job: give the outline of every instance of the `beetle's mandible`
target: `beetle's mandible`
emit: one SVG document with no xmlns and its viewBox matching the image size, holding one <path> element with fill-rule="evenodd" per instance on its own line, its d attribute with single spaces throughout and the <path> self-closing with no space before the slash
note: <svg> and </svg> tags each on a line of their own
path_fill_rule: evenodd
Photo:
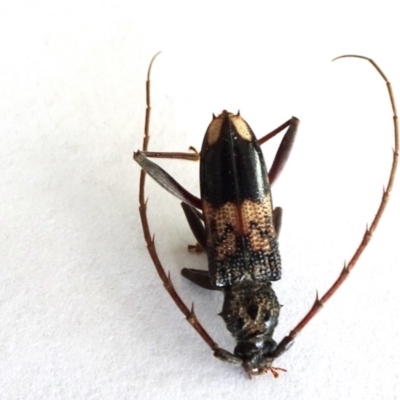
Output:
<svg viewBox="0 0 400 400">
<path fill-rule="evenodd" d="M 280 305 L 272 287 L 272 282 L 281 279 L 281 262 L 278 244 L 278 238 L 281 222 L 282 208 L 272 206 L 271 185 L 276 180 L 286 163 L 296 136 L 299 120 L 294 117 L 260 139 L 256 138 L 250 127 L 239 113 L 235 114 L 225 111 L 213 118 L 207 129 L 200 154 L 192 147 L 188 153 L 148 152 L 150 112 L 150 71 L 157 53 L 150 63 L 146 84 L 147 102 L 144 139 L 142 150 L 135 153 L 134 158 L 142 167 L 139 196 L 141 221 L 148 250 L 159 275 L 171 297 L 190 323 L 210 347 L 218 359 L 242 366 L 249 376 L 258 375 L 269 371 L 276 377 L 282 368 L 274 367 L 272 362 L 290 348 L 296 337 L 344 282 L 368 244 L 386 207 L 393 184 L 398 161 L 399 147 L 399 135 L 395 102 L 390 83 L 382 71 L 373 60 L 362 56 L 348 55 L 337 58 L 353 57 L 367 60 L 374 66 L 386 83 L 393 112 L 394 130 L 394 141 L 393 160 L 387 185 L 378 209 L 353 256 L 331 287 L 321 298 L 317 298 L 312 308 L 290 333 L 278 343 L 273 340 L 273 333 L 278 321 Z M 189 246 L 193 251 L 206 251 L 208 259 L 208 271 L 183 268 L 182 275 L 194 283 L 206 289 L 223 291 L 224 299 L 221 315 L 237 343 L 233 353 L 219 347 L 200 324 L 192 308 L 188 308 L 173 287 L 170 276 L 166 274 L 158 257 L 147 219 L 145 192 L 145 179 L 147 173 L 164 188 L 182 201 L 182 206 L 191 229 L 197 241 L 197 246 Z M 190 193 L 164 170 L 148 158 L 173 158 L 200 161 L 200 199 Z M 285 133 L 271 167 L 268 172 L 260 146 L 285 129 Z"/>
</svg>

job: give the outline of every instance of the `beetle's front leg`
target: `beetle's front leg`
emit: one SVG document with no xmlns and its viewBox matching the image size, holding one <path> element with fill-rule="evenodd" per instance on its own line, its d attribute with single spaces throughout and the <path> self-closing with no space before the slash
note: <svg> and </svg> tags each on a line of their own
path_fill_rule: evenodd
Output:
<svg viewBox="0 0 400 400">
<path fill-rule="evenodd" d="M 193 283 L 203 288 L 203 289 L 212 290 L 222 290 L 222 289 L 214 286 L 211 281 L 210 275 L 208 271 L 195 269 L 183 268 L 181 271 L 181 275 Z"/>
</svg>

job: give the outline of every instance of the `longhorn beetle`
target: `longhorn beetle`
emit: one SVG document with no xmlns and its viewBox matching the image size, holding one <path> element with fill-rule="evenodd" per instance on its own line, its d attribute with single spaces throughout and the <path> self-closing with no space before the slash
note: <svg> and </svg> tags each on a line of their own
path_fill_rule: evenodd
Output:
<svg viewBox="0 0 400 400">
<path fill-rule="evenodd" d="M 146 85 L 146 110 L 143 149 L 134 153 L 134 158 L 142 168 L 140 179 L 139 208 L 147 248 L 165 288 L 188 321 L 213 351 L 215 356 L 221 360 L 242 366 L 249 376 L 258 375 L 269 371 L 277 378 L 279 370 L 286 371 L 272 365 L 275 360 L 291 347 L 296 337 L 340 287 L 347 278 L 368 244 L 385 210 L 393 184 L 399 156 L 399 136 L 396 106 L 390 83 L 380 68 L 372 59 L 356 55 L 346 55 L 335 58 L 355 57 L 369 61 L 379 73 L 386 83 L 393 113 L 394 133 L 393 159 L 388 181 L 376 214 L 349 262 L 344 267 L 338 278 L 321 298 L 317 297 L 311 309 L 295 327 L 278 344 L 271 338 L 278 321 L 280 306 L 272 287 L 272 282 L 281 279 L 281 264 L 277 241 L 280 229 L 282 209 L 278 207 L 273 208 L 270 185 L 275 181 L 286 162 L 294 141 L 299 121 L 295 116 L 270 133 L 258 140 L 247 123 L 240 115 L 224 111 L 212 120 L 207 129 L 200 154 L 192 147 L 188 153 L 148 152 L 151 104 L 150 99 L 150 76 L 152 65 L 158 53 L 150 61 Z M 180 199 L 190 227 L 197 241 L 197 246 L 189 246 L 190 250 L 208 252 L 208 271 L 183 268 L 182 275 L 194 283 L 206 289 L 223 291 L 224 301 L 221 315 L 237 343 L 233 353 L 219 347 L 202 326 L 195 315 L 193 305 L 189 310 L 172 285 L 170 274 L 166 274 L 157 255 L 154 239 L 150 232 L 147 216 L 145 194 L 145 184 L 146 172 L 167 191 Z M 164 170 L 147 158 L 173 158 L 200 161 L 200 182 L 201 200 L 188 192 Z M 287 128 L 269 172 L 259 146 Z"/>
</svg>

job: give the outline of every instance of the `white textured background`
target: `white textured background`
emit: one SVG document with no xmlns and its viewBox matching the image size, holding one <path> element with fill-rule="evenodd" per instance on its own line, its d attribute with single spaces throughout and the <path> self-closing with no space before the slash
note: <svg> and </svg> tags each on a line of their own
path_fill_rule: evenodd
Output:
<svg viewBox="0 0 400 400">
<path fill-rule="evenodd" d="M 350 279 L 319 316 L 303 332 L 290 352 L 276 364 L 289 370 L 277 380 L 268 375 L 249 381 L 239 368 L 219 362 L 183 318 L 162 287 L 146 251 L 138 217 L 138 167 L 132 160 L 132 152 L 142 145 L 146 69 L 151 58 L 159 49 L 163 51 L 154 66 L 152 138 L 150 148 L 163 151 L 186 150 L 190 144 L 199 149 L 212 112 L 239 109 L 259 137 L 295 114 L 303 121 L 291 158 L 274 191 L 274 203 L 285 208 L 281 240 L 284 276 L 275 286 L 283 306 L 276 340 L 285 335 L 312 305 L 316 290 L 323 292 L 340 272 L 344 260 L 350 257 L 377 207 L 390 165 L 393 138 L 390 107 L 383 81 L 367 62 L 349 59 L 331 63 L 333 57 L 350 52 L 373 57 L 389 76 L 400 103 L 399 12 L 395 1 L 232 1 L 192 2 L 171 0 L 55 1 L 4 1 L 0 6 L 0 399 L 389 399 L 400 398 L 400 283 L 399 263 L 400 181 L 395 184 L 390 203 L 375 236 Z M 149 215 L 161 258 L 186 302 L 194 301 L 200 319 L 218 342 L 232 350 L 233 342 L 216 313 L 221 309 L 221 294 L 207 293 L 182 280 L 178 272 L 184 267 L 206 268 L 206 257 L 187 254 L 186 245 L 194 242 L 177 200 L 149 181 Z M 191 191 L 198 192 L 197 165 L 176 161 L 165 161 L 161 164 Z M 279 141 L 264 147 L 269 164 Z"/>
</svg>

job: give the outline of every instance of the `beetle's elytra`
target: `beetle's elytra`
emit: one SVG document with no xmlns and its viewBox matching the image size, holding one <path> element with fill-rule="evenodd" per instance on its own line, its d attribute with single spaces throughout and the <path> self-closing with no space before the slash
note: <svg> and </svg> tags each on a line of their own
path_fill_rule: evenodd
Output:
<svg viewBox="0 0 400 400">
<path fill-rule="evenodd" d="M 147 102 L 145 132 L 143 150 L 135 153 L 134 158 L 142 167 L 140 183 L 140 212 L 144 234 L 150 255 L 167 290 L 188 320 L 210 347 L 219 359 L 242 366 L 249 376 L 261 374 L 270 371 L 276 378 L 280 369 L 271 364 L 289 348 L 300 331 L 304 328 L 347 278 L 369 241 L 379 222 L 388 200 L 397 167 L 399 150 L 399 138 L 396 107 L 389 81 L 373 60 L 360 56 L 341 56 L 366 59 L 375 67 L 387 84 L 393 115 L 395 141 L 391 171 L 380 205 L 370 226 L 365 233 L 353 256 L 331 287 L 321 298 L 317 298 L 312 308 L 293 330 L 277 344 L 272 337 L 279 318 L 280 305 L 272 287 L 272 282 L 281 279 L 281 260 L 278 245 L 278 238 L 281 222 L 282 208 L 272 206 L 271 185 L 276 179 L 286 163 L 294 141 L 299 123 L 298 119 L 293 117 L 269 134 L 258 140 L 249 126 L 239 113 L 235 114 L 224 111 L 218 116 L 214 116 L 206 132 L 200 154 L 192 148 L 190 153 L 148 152 L 150 109 L 150 71 L 156 54 L 150 63 L 147 82 Z M 172 194 L 182 200 L 182 206 L 191 229 L 197 241 L 196 251 L 206 251 L 208 259 L 208 270 L 182 269 L 182 275 L 194 283 L 206 289 L 223 291 L 224 299 L 221 315 L 237 343 L 233 353 L 219 347 L 200 324 L 192 309 L 188 309 L 173 287 L 170 277 L 165 272 L 158 257 L 148 224 L 145 195 L 145 179 L 146 173 Z M 148 158 L 177 158 L 196 161 L 200 160 L 200 199 L 188 192 L 165 171 Z M 268 173 L 260 145 L 287 128 L 271 167 Z"/>
<path fill-rule="evenodd" d="M 202 207 L 204 216 L 206 239 L 205 247 L 208 257 L 210 278 L 213 286 L 222 288 L 240 285 L 246 282 L 256 282 L 265 283 L 281 279 L 281 265 L 276 232 L 273 219 L 273 210 L 271 194 L 266 165 L 259 145 L 252 130 L 240 116 L 223 111 L 218 117 L 214 118 L 207 130 L 200 155 L 200 179 Z"/>
</svg>

